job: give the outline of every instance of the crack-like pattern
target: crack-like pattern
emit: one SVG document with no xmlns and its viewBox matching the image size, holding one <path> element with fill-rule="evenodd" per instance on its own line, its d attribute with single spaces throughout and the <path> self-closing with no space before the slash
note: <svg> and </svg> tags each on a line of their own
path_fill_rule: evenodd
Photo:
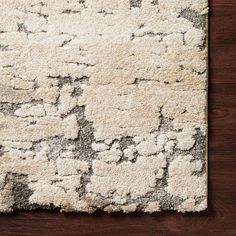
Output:
<svg viewBox="0 0 236 236">
<path fill-rule="evenodd" d="M 5 59 L 1 61 L 0 100 L 0 212 L 7 212 L 20 209 L 29 210 L 40 209 L 87 212 L 91 213 L 99 209 L 109 212 L 119 211 L 128 212 L 137 211 L 154 212 L 163 210 L 192 211 L 201 211 L 207 207 L 207 130 L 206 107 L 207 77 L 207 1 L 173 1 L 170 7 L 168 1 L 160 0 L 144 1 L 140 0 L 116 1 L 62 0 L 54 1 L 42 0 L 33 4 L 29 1 L 1 3 L 2 23 L 0 27 L 0 56 Z"/>
</svg>

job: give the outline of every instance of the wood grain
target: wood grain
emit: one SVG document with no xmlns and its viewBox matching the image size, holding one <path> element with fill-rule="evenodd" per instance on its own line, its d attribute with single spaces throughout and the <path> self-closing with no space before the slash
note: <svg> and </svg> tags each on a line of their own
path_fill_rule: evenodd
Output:
<svg viewBox="0 0 236 236">
<path fill-rule="evenodd" d="M 99 212 L 92 215 L 84 214 L 61 214 L 57 212 L 47 212 L 43 211 L 33 212 L 21 212 L 5 215 L 0 215 L 0 236 L 41 235 L 59 236 L 62 235 L 89 235 L 138 236 L 147 236 L 181 235 L 186 236 L 190 235 L 197 236 L 211 235 L 218 236 L 222 235 L 227 236 L 236 235 L 236 162 L 235 158 L 236 144 L 236 35 L 236 0 L 211 0 L 210 21 L 210 35 L 209 40 L 210 44 L 209 85 L 209 208 L 206 212 L 196 213 L 179 214 L 175 212 L 164 212 L 151 215 L 139 213 L 126 215 L 120 214 L 108 214 Z"/>
</svg>

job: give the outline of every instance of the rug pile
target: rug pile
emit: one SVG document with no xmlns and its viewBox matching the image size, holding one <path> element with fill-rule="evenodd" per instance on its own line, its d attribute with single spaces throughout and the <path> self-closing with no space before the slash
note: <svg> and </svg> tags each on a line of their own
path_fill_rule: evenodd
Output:
<svg viewBox="0 0 236 236">
<path fill-rule="evenodd" d="M 151 213 L 163 210 L 176 210 L 181 212 L 205 210 L 207 206 L 207 159 L 206 155 L 207 131 L 207 18 L 208 4 L 206 0 L 121 0 L 117 1 L 105 0 L 1 0 L 0 17 L 0 199 L 0 212 L 8 212 L 19 209 L 58 209 L 62 211 L 93 212 L 100 209 L 109 212 L 121 211 L 126 212 L 142 211 Z"/>
</svg>

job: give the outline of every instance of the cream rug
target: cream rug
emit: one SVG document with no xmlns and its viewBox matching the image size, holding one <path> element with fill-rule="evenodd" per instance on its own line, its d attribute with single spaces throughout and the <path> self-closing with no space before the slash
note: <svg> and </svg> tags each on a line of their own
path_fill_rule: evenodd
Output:
<svg viewBox="0 0 236 236">
<path fill-rule="evenodd" d="M 43 0 L 0 0 L 0 141 L 1 145 L 0 162 L 0 212 L 7 212 L 18 209 L 60 209 L 64 211 L 83 211 L 91 213 L 99 209 L 109 212 L 116 211 L 131 212 L 135 211 L 154 212 L 163 210 L 200 211 L 207 207 L 206 141 L 207 119 L 206 111 L 207 81 L 207 0 Z"/>
</svg>

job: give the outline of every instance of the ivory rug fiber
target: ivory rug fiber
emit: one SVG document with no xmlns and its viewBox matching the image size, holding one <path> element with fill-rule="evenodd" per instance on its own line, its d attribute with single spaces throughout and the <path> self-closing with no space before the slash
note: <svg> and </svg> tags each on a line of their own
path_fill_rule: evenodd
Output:
<svg viewBox="0 0 236 236">
<path fill-rule="evenodd" d="M 0 141 L 1 145 L 0 160 L 0 212 L 7 212 L 18 209 L 60 209 L 64 211 L 83 211 L 91 213 L 99 209 L 109 212 L 116 211 L 130 212 L 137 211 L 154 212 L 163 210 L 200 211 L 207 207 L 206 140 L 207 121 L 206 117 L 207 75 L 207 0 L 43 0 L 0 0 Z"/>
</svg>

